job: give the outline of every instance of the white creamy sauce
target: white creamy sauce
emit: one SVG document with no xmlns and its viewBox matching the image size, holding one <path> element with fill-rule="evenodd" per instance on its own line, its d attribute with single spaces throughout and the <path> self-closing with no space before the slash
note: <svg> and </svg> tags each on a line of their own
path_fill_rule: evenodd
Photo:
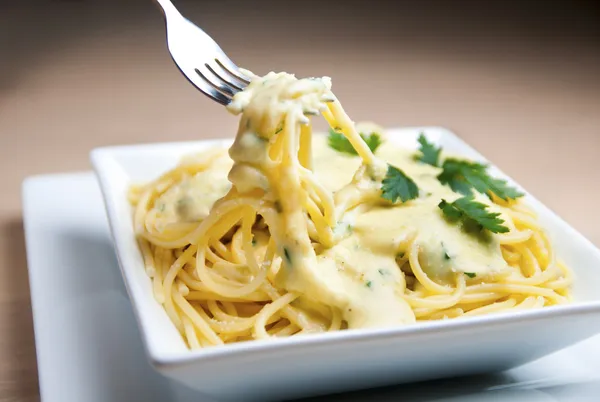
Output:
<svg viewBox="0 0 600 402">
<path fill-rule="evenodd" d="M 158 221 L 164 224 L 198 222 L 207 217 L 213 204 L 230 190 L 231 183 L 226 176 L 234 163 L 226 152 L 216 158 L 208 168 L 192 176 L 184 177 L 182 181 L 176 185 L 171 187 L 156 200 L 155 206 L 159 212 Z M 193 163 L 195 159 L 202 160 L 206 157 L 201 154 L 185 157 L 185 163 Z"/>
<path fill-rule="evenodd" d="M 479 278 L 500 273 L 507 267 L 498 242 L 492 234 L 487 241 L 464 231 L 459 224 L 447 222 L 437 205 L 443 197 L 450 202 L 461 196 L 436 180 L 440 169 L 414 161 L 414 152 L 385 143 L 377 151 L 376 156 L 402 170 L 416 182 L 421 191 L 420 197 L 404 204 L 392 205 L 370 203 L 359 206 L 356 210 L 348 212 L 338 224 L 333 233 L 346 235 L 333 247 L 319 252 L 312 269 L 288 269 L 284 283 L 311 300 L 339 308 L 350 328 L 377 327 L 415 322 L 414 314 L 401 296 L 404 273 L 399 269 L 396 258 L 404 253 L 401 242 L 413 233 L 420 248 L 420 262 L 427 275 L 438 282 L 452 284 L 454 272 L 475 273 Z M 207 216 L 211 205 L 228 191 L 231 185 L 227 175 L 241 189 L 260 188 L 267 191 L 269 184 L 267 177 L 254 163 L 237 163 L 231 173 L 232 160 L 225 156 L 207 170 L 184 180 L 161 196 L 157 202 L 164 204 L 163 215 L 171 222 L 198 221 Z M 351 181 L 354 174 L 361 165 L 361 158 L 340 153 L 329 147 L 325 136 L 315 135 L 313 139 L 313 166 L 317 179 L 326 189 L 335 192 Z M 239 160 L 252 161 L 266 157 L 266 142 L 249 134 L 241 137 L 237 147 L 232 147 L 231 154 Z M 502 212 L 484 196 L 479 196 L 478 201 L 485 203 L 491 210 Z M 301 249 L 293 250 L 293 243 L 289 252 L 296 257 Z"/>
<path fill-rule="evenodd" d="M 452 273 L 458 271 L 474 273 L 479 277 L 503 271 L 507 267 L 498 242 L 492 235 L 487 241 L 464 231 L 459 224 L 448 222 L 437 206 L 442 198 L 452 202 L 461 196 L 437 180 L 440 169 L 414 160 L 415 152 L 384 143 L 377 151 L 376 155 L 380 158 L 403 171 L 416 182 L 421 191 L 420 197 L 405 204 L 392 206 L 369 206 L 357 215 L 352 237 L 359 238 L 361 243 L 373 253 L 393 256 L 404 251 L 397 247 L 408 233 L 416 233 L 416 241 L 420 245 L 423 269 L 430 277 L 443 282 L 451 280 Z M 328 189 L 335 191 L 351 180 L 353 173 L 360 165 L 360 158 L 340 153 L 327 146 L 325 136 L 314 136 L 315 170 L 319 179 Z M 490 211 L 503 212 L 485 196 L 479 195 L 476 200 L 489 206 Z"/>
</svg>

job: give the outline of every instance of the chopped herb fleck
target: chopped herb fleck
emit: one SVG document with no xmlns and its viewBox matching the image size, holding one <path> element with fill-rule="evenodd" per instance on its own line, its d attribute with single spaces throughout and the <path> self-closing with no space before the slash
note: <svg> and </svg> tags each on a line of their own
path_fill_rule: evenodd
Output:
<svg viewBox="0 0 600 402">
<path fill-rule="evenodd" d="M 354 229 L 352 225 L 346 222 L 342 221 L 338 222 L 334 229 L 334 234 L 339 235 L 344 235 L 353 233 Z"/>
<path fill-rule="evenodd" d="M 373 282 L 372 284 L 372 280 L 371 282 L 370 280 L 366 282 L 366 285 L 368 288 L 372 288 Z"/>
<path fill-rule="evenodd" d="M 256 239 L 253 238 L 252 241 L 252 246 L 255 246 L 257 243 Z"/>
<path fill-rule="evenodd" d="M 284 122 L 282 121 L 280 125 L 278 127 L 275 132 L 275 134 L 279 134 L 282 130 L 283 132 L 284 126 Z"/>
<path fill-rule="evenodd" d="M 470 278 L 474 278 L 476 277 L 476 273 L 466 272 L 463 273 Z"/>
<path fill-rule="evenodd" d="M 383 276 L 387 275 L 388 273 L 389 272 L 385 269 L 381 268 L 382 269 L 378 269 L 379 274 Z"/>
<path fill-rule="evenodd" d="M 292 263 L 291 254 L 288 248 L 284 247 L 283 249 L 284 253 L 284 254 L 285 259 L 287 263 L 291 268 Z"/>
<path fill-rule="evenodd" d="M 396 254 L 396 258 L 399 259 L 400 259 L 404 258 L 405 254 L 405 252 L 400 252 Z"/>
<path fill-rule="evenodd" d="M 450 260 L 451 258 L 447 251 L 446 252 L 446 248 L 443 242 L 441 242 L 441 246 L 444 252 L 444 259 L 446 260 Z"/>
</svg>

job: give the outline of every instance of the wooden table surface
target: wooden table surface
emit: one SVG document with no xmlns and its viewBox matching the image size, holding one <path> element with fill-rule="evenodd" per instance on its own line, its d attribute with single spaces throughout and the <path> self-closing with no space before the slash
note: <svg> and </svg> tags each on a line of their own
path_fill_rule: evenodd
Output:
<svg viewBox="0 0 600 402">
<path fill-rule="evenodd" d="M 237 62 L 260 74 L 273 70 L 295 72 L 299 76 L 331 75 L 334 89 L 354 121 L 373 120 L 385 126 L 442 125 L 455 131 L 595 243 L 600 246 L 600 220 L 597 207 L 600 196 L 600 52 L 596 7 L 591 2 L 579 1 L 541 11 L 527 1 L 515 10 L 511 1 L 479 10 L 470 7 L 441 7 L 441 2 L 346 1 L 343 6 L 327 6 L 314 14 L 321 2 L 245 2 L 222 0 L 180 4 L 183 11 L 215 37 Z M 27 175 L 89 170 L 88 151 L 102 145 L 233 136 L 237 120 L 197 92 L 181 77 L 166 53 L 161 15 L 149 1 L 53 1 L 33 5 L 28 2 L 3 2 L 0 8 L 0 177 L 3 191 L 0 206 L 0 401 L 33 401 L 39 399 L 32 320 L 22 223 L 20 185 Z"/>
</svg>

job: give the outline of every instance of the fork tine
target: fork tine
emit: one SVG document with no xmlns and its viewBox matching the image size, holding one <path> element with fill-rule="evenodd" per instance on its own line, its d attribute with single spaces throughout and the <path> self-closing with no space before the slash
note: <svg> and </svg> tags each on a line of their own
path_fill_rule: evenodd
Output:
<svg viewBox="0 0 600 402">
<path fill-rule="evenodd" d="M 213 74 L 224 82 L 231 87 L 241 91 L 247 86 L 247 83 L 243 81 L 236 77 L 220 66 L 216 59 L 215 60 L 206 64 L 207 67 L 211 72 Z"/>
<path fill-rule="evenodd" d="M 235 93 L 234 90 L 224 83 L 215 75 L 208 69 L 207 65 L 203 65 L 200 69 L 196 68 L 195 72 L 217 90 L 222 93 L 232 98 Z"/>
<path fill-rule="evenodd" d="M 218 91 L 198 74 L 193 71 L 184 71 L 176 64 L 184 76 L 197 88 L 203 93 L 210 98 L 219 103 L 223 105 L 227 105 L 231 102 L 231 98 Z"/>
<path fill-rule="evenodd" d="M 231 101 L 231 99 L 215 89 L 207 83 L 205 81 L 205 86 L 200 86 L 196 85 L 199 90 L 206 95 L 221 104 L 227 106 Z M 199 81 L 203 81 L 200 77 Z"/>
<path fill-rule="evenodd" d="M 248 84 L 250 83 L 251 79 L 240 72 L 239 69 L 224 53 L 220 52 L 221 54 L 215 59 L 218 64 L 225 70 L 230 74 L 239 80 Z"/>
</svg>

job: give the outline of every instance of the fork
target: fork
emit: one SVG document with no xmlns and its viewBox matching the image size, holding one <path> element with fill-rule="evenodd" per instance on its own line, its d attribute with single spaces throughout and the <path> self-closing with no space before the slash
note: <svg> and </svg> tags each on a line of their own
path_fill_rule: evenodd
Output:
<svg viewBox="0 0 600 402">
<path fill-rule="evenodd" d="M 175 7 L 170 0 L 156 0 L 163 10 L 165 19 L 167 38 L 167 45 L 172 58 L 179 69 L 188 80 L 203 93 L 212 99 L 224 105 L 229 104 L 234 95 L 245 88 L 250 82 L 251 78 L 241 72 L 239 67 L 231 60 L 211 37 L 201 29 L 183 16 Z"/>
</svg>

